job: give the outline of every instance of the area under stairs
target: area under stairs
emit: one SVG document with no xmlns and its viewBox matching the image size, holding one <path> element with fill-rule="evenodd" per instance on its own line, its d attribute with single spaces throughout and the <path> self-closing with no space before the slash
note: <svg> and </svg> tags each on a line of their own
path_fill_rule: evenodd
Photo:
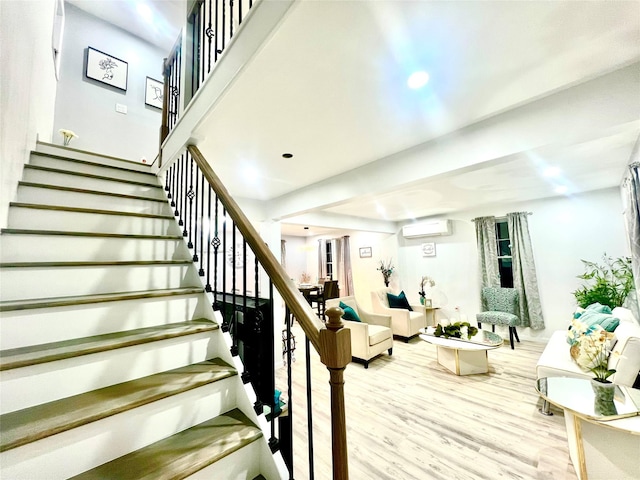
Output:
<svg viewBox="0 0 640 480">
<path fill-rule="evenodd" d="M 287 476 L 280 454 L 272 455 L 267 442 L 267 422 L 251 408 L 256 398 L 250 386 L 241 381 L 242 363 L 229 353 L 230 337 L 219 328 L 220 318 L 211 305 L 159 180 L 146 165 L 40 143 L 25 167 L 15 202 L 10 205 L 8 226 L 0 236 L 0 479 L 180 479 L 184 478 L 233 479 L 279 479 Z"/>
</svg>

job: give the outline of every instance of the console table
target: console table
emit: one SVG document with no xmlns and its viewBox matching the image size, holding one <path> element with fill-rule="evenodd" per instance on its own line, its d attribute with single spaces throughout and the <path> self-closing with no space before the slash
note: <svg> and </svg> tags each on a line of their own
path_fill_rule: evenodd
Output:
<svg viewBox="0 0 640 480">
<path fill-rule="evenodd" d="M 579 480 L 624 479 L 637 480 L 640 472 L 640 390 L 617 385 L 614 397 L 615 414 L 600 415 L 593 406 L 595 398 L 590 379 L 562 377 L 545 377 L 537 380 L 536 389 L 544 399 L 564 410 L 565 423 L 570 456 Z"/>
</svg>

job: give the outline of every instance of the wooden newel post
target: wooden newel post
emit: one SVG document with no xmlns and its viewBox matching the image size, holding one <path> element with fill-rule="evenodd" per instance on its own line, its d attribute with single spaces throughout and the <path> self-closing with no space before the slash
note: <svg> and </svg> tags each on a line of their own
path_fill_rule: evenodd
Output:
<svg viewBox="0 0 640 480">
<path fill-rule="evenodd" d="M 329 318 L 325 329 L 320 329 L 320 340 L 321 360 L 327 367 L 330 373 L 332 438 L 333 464 L 333 480 L 348 480 L 348 460 L 346 430 L 346 421 L 344 397 L 344 371 L 347 365 L 351 360 L 351 353 L 350 330 L 344 327 L 340 317 L 344 313 L 340 308 L 334 307 L 327 310 L 326 314 Z"/>
</svg>

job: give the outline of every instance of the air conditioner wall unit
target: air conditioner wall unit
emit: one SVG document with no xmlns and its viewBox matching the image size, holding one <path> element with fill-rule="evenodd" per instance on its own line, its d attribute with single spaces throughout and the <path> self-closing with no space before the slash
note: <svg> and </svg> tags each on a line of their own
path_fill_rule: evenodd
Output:
<svg viewBox="0 0 640 480">
<path fill-rule="evenodd" d="M 404 238 L 412 238 L 433 236 L 452 235 L 451 220 L 435 220 L 433 221 L 411 224 L 403 226 L 402 233 Z"/>
</svg>

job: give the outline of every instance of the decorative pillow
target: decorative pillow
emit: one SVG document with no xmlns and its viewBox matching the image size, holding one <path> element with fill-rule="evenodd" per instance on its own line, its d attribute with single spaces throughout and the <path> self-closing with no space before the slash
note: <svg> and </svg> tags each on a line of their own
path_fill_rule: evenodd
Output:
<svg viewBox="0 0 640 480">
<path fill-rule="evenodd" d="M 610 348 L 610 343 L 614 337 L 614 333 L 605 331 L 599 324 L 589 328 L 575 341 L 571 347 L 570 352 L 573 359 L 583 371 L 588 371 L 600 364 L 607 359 L 606 355 Z"/>
<path fill-rule="evenodd" d="M 351 307 L 345 304 L 341 301 L 339 304 L 339 306 L 344 312 L 342 316 L 343 319 L 346 320 L 352 321 L 361 322 L 361 320 L 355 310 Z"/>
<path fill-rule="evenodd" d="M 609 332 L 613 332 L 620 323 L 619 319 L 610 314 L 597 312 L 592 310 L 586 310 L 579 318 L 580 321 L 588 326 L 600 325 L 605 330 Z"/>
<path fill-rule="evenodd" d="M 409 304 L 404 292 L 405 291 L 401 291 L 399 295 L 394 295 L 390 293 L 387 293 L 387 297 L 389 304 L 389 308 L 406 309 L 410 311 L 414 311 Z"/>
<path fill-rule="evenodd" d="M 612 312 L 610 307 L 606 305 L 603 305 L 599 303 L 595 303 L 586 307 L 585 311 L 596 311 L 594 312 L 600 313 L 611 314 Z"/>
</svg>

